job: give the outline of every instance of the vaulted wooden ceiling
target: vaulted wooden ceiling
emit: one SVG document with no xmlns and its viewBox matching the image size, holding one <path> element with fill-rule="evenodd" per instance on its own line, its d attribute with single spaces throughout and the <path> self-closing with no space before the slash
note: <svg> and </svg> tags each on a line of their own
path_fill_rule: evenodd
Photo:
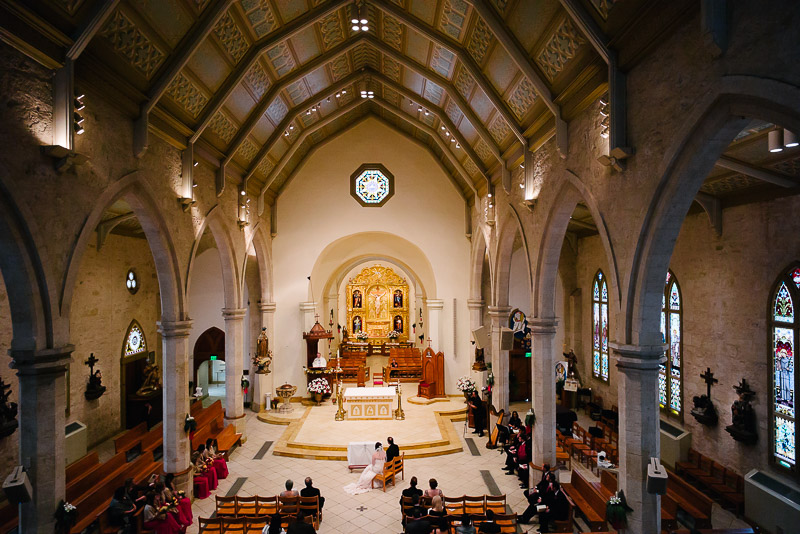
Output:
<svg viewBox="0 0 800 534">
<path fill-rule="evenodd" d="M 80 74 L 100 76 L 117 87 L 148 115 L 150 131 L 181 147 L 194 144 L 196 158 L 225 169 L 228 177 L 243 180 L 249 193 L 275 197 L 311 149 L 370 113 L 427 146 L 467 197 L 520 165 L 525 144 L 534 148 L 553 136 L 558 121 L 568 121 L 607 91 L 607 66 L 557 0 L 110 0 L 113 9 L 93 36 L 76 68 Z M 58 65 L 59 47 L 68 47 L 109 0 L 7 0 L 0 9 L 0 14 L 14 15 L 2 23 L 2 39 L 29 48 Z M 653 23 L 663 32 L 693 8 L 688 0 L 659 19 L 652 2 L 641 0 L 578 0 L 579 4 L 613 43 L 632 43 L 620 63 L 630 65 L 658 39 Z M 351 18 L 368 20 L 368 32 L 351 30 Z M 360 90 L 374 91 L 374 99 L 361 99 Z M 36 39 L 24 30 L 37 27 Z M 639 22 L 646 15 L 650 25 Z"/>
</svg>

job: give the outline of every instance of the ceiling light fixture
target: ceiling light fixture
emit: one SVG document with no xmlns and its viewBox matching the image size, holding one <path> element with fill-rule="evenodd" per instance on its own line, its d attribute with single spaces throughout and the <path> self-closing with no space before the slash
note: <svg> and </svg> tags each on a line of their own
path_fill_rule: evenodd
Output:
<svg viewBox="0 0 800 534">
<path fill-rule="evenodd" d="M 193 166 L 196 167 L 197 167 L 199 163 L 196 159 L 193 163 Z"/>
<path fill-rule="evenodd" d="M 519 165 L 520 169 L 524 169 L 524 167 L 525 169 L 524 164 L 521 164 Z"/>
<path fill-rule="evenodd" d="M 519 185 L 520 188 L 523 189 L 525 188 L 525 186 L 524 182 L 521 182 Z"/>
<path fill-rule="evenodd" d="M 448 137 L 450 136 L 450 132 L 449 131 L 445 131 L 445 135 Z"/>
<path fill-rule="evenodd" d="M 336 98 L 340 98 L 341 97 L 341 93 L 339 93 L 337 92 L 335 96 Z"/>
<path fill-rule="evenodd" d="M 350 19 L 351 25 L 351 29 L 355 32 L 361 31 L 365 31 L 365 32 L 369 30 L 368 24 L 368 20 L 362 15 L 362 11 L 363 1 L 356 3 L 354 16 Z"/>
<path fill-rule="evenodd" d="M 768 146 L 769 152 L 774 153 L 781 152 L 783 149 L 783 145 L 782 132 L 777 129 L 773 129 L 768 134 Z"/>
<path fill-rule="evenodd" d="M 292 130 L 294 129 L 294 125 L 292 124 L 290 124 L 289 129 Z"/>
<path fill-rule="evenodd" d="M 245 189 L 244 191 L 243 188 L 240 192 L 241 195 L 244 196 L 246 195 Z"/>
<path fill-rule="evenodd" d="M 460 149 L 461 147 L 460 148 L 460 143 L 457 142 L 456 145 L 456 149 Z"/>
<path fill-rule="evenodd" d="M 784 129 L 783 133 L 784 145 L 786 148 L 790 148 L 795 147 L 799 145 L 798 138 L 797 134 L 788 130 Z"/>
<path fill-rule="evenodd" d="M 439 127 L 441 128 L 440 129 L 444 131 L 445 130 L 445 126 L 443 125 Z"/>
<path fill-rule="evenodd" d="M 424 111 L 424 115 L 427 116 L 429 115 L 429 111 L 427 109 Z"/>
<path fill-rule="evenodd" d="M 197 183 L 193 183 L 192 186 L 194 188 L 195 188 L 199 185 Z"/>
</svg>

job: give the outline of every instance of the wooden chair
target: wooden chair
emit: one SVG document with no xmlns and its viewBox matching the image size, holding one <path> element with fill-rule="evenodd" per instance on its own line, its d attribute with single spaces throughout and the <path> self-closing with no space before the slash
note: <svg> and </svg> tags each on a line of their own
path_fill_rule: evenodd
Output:
<svg viewBox="0 0 800 534">
<path fill-rule="evenodd" d="M 236 496 L 229 497 L 219 496 L 215 496 L 216 515 L 220 517 L 228 516 L 232 517 L 236 517 L 236 502 L 235 504 Z"/>
<path fill-rule="evenodd" d="M 575 425 L 577 429 L 577 434 L 575 438 L 572 442 L 570 452 L 572 456 L 576 456 L 576 450 L 578 454 L 578 459 L 580 459 L 581 452 L 589 449 L 589 446 L 586 444 L 585 433 L 582 427 Z"/>
<path fill-rule="evenodd" d="M 393 469 L 395 477 L 399 473 L 401 476 L 401 480 L 404 480 L 404 453 L 400 453 L 402 454 L 398 457 L 394 458 L 393 463 Z"/>
<path fill-rule="evenodd" d="M 199 532 L 201 534 L 222 534 L 222 524 L 223 518 L 215 517 L 217 518 L 198 518 Z"/>
<path fill-rule="evenodd" d="M 506 495 L 505 494 L 501 495 L 485 495 L 485 505 L 487 510 L 491 509 L 497 514 L 506 514 Z"/>
<path fill-rule="evenodd" d="M 246 534 L 262 534 L 264 528 L 268 525 L 270 520 L 270 516 L 264 515 L 254 517 L 252 518 L 248 518 L 247 521 Z"/>
<path fill-rule="evenodd" d="M 495 523 L 499 525 L 502 533 L 509 533 L 509 534 L 517 532 L 517 514 L 514 513 L 510 514 L 504 514 L 495 514 L 494 519 Z"/>
<path fill-rule="evenodd" d="M 584 435 L 584 445 L 586 445 L 586 448 L 579 451 L 581 464 L 585 464 L 589 467 L 591 466 L 591 461 L 593 458 L 596 464 L 597 451 L 593 449 L 591 444 L 592 440 L 590 435 L 586 432 Z"/>
<path fill-rule="evenodd" d="M 247 528 L 247 524 L 248 518 L 240 517 L 235 518 L 222 518 L 222 530 L 224 534 L 246 534 Z"/>
<path fill-rule="evenodd" d="M 374 484 L 376 480 L 381 482 L 383 486 L 383 491 L 386 492 L 386 486 L 390 481 L 394 487 L 395 481 L 393 467 L 393 462 L 384 462 L 383 472 L 378 474 L 373 478 L 371 483 L 371 487 L 374 488 Z"/>
<path fill-rule="evenodd" d="M 381 387 L 384 383 L 383 381 L 383 377 L 382 373 L 378 372 L 374 372 L 373 375 L 373 386 L 381 385 Z"/>
<path fill-rule="evenodd" d="M 307 518 L 312 516 L 312 523 L 314 526 L 315 530 L 319 529 L 319 525 L 321 521 L 321 513 L 319 507 L 319 499 L 316 495 L 312 497 L 300 497 L 299 504 L 299 510 L 304 512 Z"/>
<path fill-rule="evenodd" d="M 465 507 L 464 496 L 454 497 L 447 497 L 446 495 L 443 499 L 443 504 L 449 515 L 461 515 L 465 513 Z"/>
<path fill-rule="evenodd" d="M 464 496 L 465 513 L 470 514 L 485 514 L 486 504 L 485 495 L 479 496 Z"/>
<path fill-rule="evenodd" d="M 258 496 L 256 507 L 256 517 L 266 516 L 270 516 L 278 512 L 278 503 L 277 496 L 272 496 L 266 497 L 262 496 Z"/>
<path fill-rule="evenodd" d="M 236 517 L 254 516 L 258 515 L 257 510 L 257 504 L 258 496 L 252 496 L 248 497 L 242 496 L 236 496 Z"/>
<path fill-rule="evenodd" d="M 283 516 L 294 516 L 297 514 L 299 502 L 299 497 L 284 497 L 278 496 L 278 512 Z"/>
</svg>

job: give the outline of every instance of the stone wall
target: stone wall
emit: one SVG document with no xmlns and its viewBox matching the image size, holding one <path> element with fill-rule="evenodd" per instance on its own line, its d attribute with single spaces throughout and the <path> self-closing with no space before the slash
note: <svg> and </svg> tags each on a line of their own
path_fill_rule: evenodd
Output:
<svg viewBox="0 0 800 534">
<path fill-rule="evenodd" d="M 159 287 L 151 252 L 145 239 L 110 234 L 98 252 L 95 241 L 91 242 L 83 258 L 74 294 L 70 324 L 71 338 L 75 346 L 70 367 L 70 411 L 67 422 L 79 420 L 88 426 L 88 442 L 90 446 L 114 435 L 121 427 L 121 405 L 123 401 L 120 380 L 122 356 L 126 333 L 132 320 L 136 320 L 143 329 L 148 351 L 155 351 L 160 362 L 161 342 L 156 323 L 161 315 Z M 89 375 L 89 367 L 84 364 L 92 352 L 99 361 L 94 368 L 100 370 L 107 390 L 99 399 L 87 401 L 84 394 Z M 136 294 L 130 294 L 124 282 L 129 268 L 135 270 L 140 287 Z"/>
</svg>

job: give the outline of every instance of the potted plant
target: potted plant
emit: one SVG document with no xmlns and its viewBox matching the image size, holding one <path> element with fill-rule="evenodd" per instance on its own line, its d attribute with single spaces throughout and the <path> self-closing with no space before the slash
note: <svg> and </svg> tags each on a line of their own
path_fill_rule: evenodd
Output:
<svg viewBox="0 0 800 534">
<path fill-rule="evenodd" d="M 62 533 L 69 533 L 70 529 L 75 525 L 78 515 L 76 507 L 68 502 L 61 500 L 55 514 L 57 532 Z"/>
<path fill-rule="evenodd" d="M 467 400 L 471 393 L 477 389 L 474 381 L 470 377 L 466 376 L 463 376 L 458 379 L 456 386 L 458 390 L 462 391 L 462 392 Z"/>
<path fill-rule="evenodd" d="M 624 493 L 621 489 L 616 494 L 612 496 L 606 504 L 606 519 L 612 526 L 616 530 L 624 529 L 627 525 L 627 514 L 634 510 L 627 505 Z"/>
<path fill-rule="evenodd" d="M 328 382 L 325 378 L 320 377 L 312 380 L 309 384 L 308 389 L 313 395 L 317 405 L 320 405 L 323 395 L 331 394 L 331 390 L 330 386 Z"/>
</svg>

